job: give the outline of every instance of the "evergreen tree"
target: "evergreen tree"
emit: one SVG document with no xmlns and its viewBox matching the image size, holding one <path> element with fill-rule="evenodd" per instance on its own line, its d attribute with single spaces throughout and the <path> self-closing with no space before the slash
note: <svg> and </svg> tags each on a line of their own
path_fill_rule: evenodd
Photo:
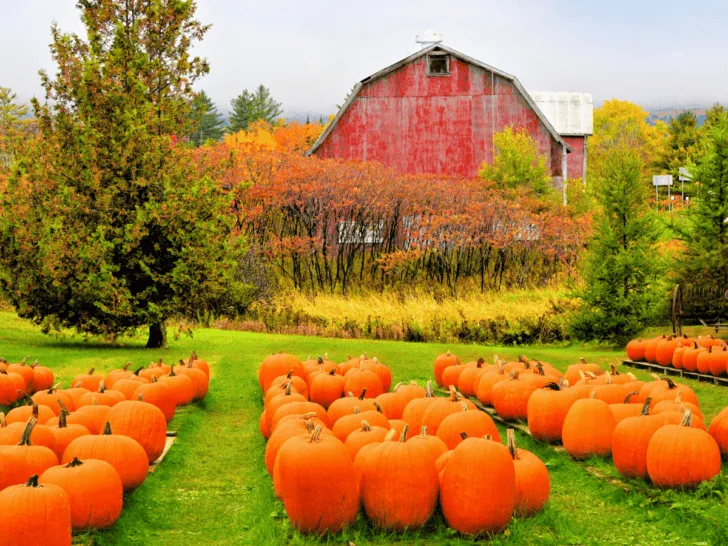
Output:
<svg viewBox="0 0 728 546">
<path fill-rule="evenodd" d="M 657 237 L 654 219 L 646 199 L 647 188 L 641 181 L 643 165 L 640 150 L 627 147 L 616 147 L 609 150 L 603 158 L 602 170 L 599 177 L 594 179 L 593 190 L 599 209 L 583 268 L 584 288 L 580 291 L 581 307 L 572 319 L 571 332 L 578 339 L 594 339 L 620 344 L 633 337 L 643 329 L 653 314 L 655 299 L 655 280 L 660 268 L 654 247 Z"/>
<path fill-rule="evenodd" d="M 218 141 L 222 139 L 225 121 L 210 98 L 203 89 L 195 98 L 192 104 L 192 109 L 191 118 L 193 129 L 189 137 L 191 143 L 196 147 L 201 145 L 210 140 Z"/>
<path fill-rule="evenodd" d="M 676 181 L 678 179 L 680 167 L 685 167 L 693 160 L 697 150 L 700 133 L 698 128 L 696 115 L 691 111 L 684 111 L 671 120 L 667 129 L 667 136 L 664 140 L 659 168 L 662 172 L 671 173 Z M 692 195 L 693 191 L 689 182 L 686 186 L 686 193 Z"/>
<path fill-rule="evenodd" d="M 28 120 L 25 119 L 29 111 L 28 106 L 18 103 L 16 94 L 12 92 L 10 88 L 0 86 L 0 172 L 6 171 L 9 167 L 14 157 L 15 151 L 18 146 L 18 142 L 28 124 Z"/>
<path fill-rule="evenodd" d="M 188 134 L 193 83 L 209 70 L 205 60 L 188 53 L 192 43 L 202 38 L 208 28 L 195 20 L 196 2 L 173 0 L 78 0 L 87 37 L 63 33 L 53 25 L 51 54 L 58 66 L 55 77 L 40 73 L 48 102 L 32 101 L 41 135 L 19 154 L 0 207 L 0 288 L 22 316 L 42 325 L 44 330 L 71 326 L 82 332 L 112 337 L 149 326 L 148 348 L 166 346 L 166 321 L 175 316 L 205 312 L 212 301 L 235 305 L 247 290 L 232 278 L 242 252 L 239 241 L 232 237 L 229 200 L 210 178 L 200 178 L 185 146 L 175 146 L 176 135 Z"/>
<path fill-rule="evenodd" d="M 247 129 L 249 125 L 256 121 L 261 120 L 273 124 L 282 113 L 281 103 L 275 101 L 270 94 L 270 90 L 261 84 L 254 93 L 245 90 L 237 97 L 231 101 L 232 112 L 229 118 L 229 132 L 235 132 Z"/>
<path fill-rule="evenodd" d="M 701 152 L 697 162 L 689 168 L 695 182 L 696 194 L 684 212 L 687 219 L 687 227 L 679 233 L 686 244 L 686 249 L 680 256 L 676 264 L 680 281 L 684 283 L 698 283 L 707 287 L 728 287 L 728 112 L 724 111 L 715 117 L 707 128 L 701 144 Z"/>
</svg>

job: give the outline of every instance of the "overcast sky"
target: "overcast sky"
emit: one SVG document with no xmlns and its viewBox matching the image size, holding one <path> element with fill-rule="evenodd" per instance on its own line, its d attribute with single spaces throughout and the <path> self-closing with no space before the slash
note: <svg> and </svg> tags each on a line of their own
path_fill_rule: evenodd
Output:
<svg viewBox="0 0 728 546">
<path fill-rule="evenodd" d="M 208 58 L 212 71 L 199 84 L 224 111 L 232 97 L 263 82 L 289 113 L 334 113 L 353 83 L 416 51 L 415 35 L 430 26 L 444 35 L 444 43 L 468 55 L 517 76 L 527 89 L 583 91 L 592 93 L 596 103 L 614 97 L 634 101 L 646 107 L 728 103 L 728 36 L 725 26 L 728 19 L 728 2 L 722 0 L 521 0 L 367 0 L 198 0 L 198 18 L 213 27 L 195 51 Z M 37 69 L 53 69 L 48 49 L 51 22 L 55 19 L 63 31 L 82 31 L 74 0 L 0 0 L 0 85 L 11 87 L 23 101 L 41 94 Z"/>
</svg>

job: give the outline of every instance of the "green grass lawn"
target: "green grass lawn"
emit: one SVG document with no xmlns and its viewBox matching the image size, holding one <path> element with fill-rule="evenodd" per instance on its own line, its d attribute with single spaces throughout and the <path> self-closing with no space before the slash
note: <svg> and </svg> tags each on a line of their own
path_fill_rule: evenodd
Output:
<svg viewBox="0 0 728 546">
<path fill-rule="evenodd" d="M 122 346 L 85 342 L 81 336 L 48 337 L 10 313 L 0 313 L 0 355 L 13 362 L 29 355 L 54 370 L 65 387 L 73 376 L 93 367 L 105 372 L 129 360 L 141 366 L 162 356 L 168 363 L 187 356 L 193 348 L 212 365 L 210 393 L 203 404 L 183 409 L 169 425 L 180 435 L 164 462 L 136 492 L 126 496 L 123 515 L 111 531 L 90 534 L 94 545 L 307 544 L 318 541 L 298 534 L 289 526 L 282 504 L 276 500 L 263 461 L 265 443 L 257 427 L 262 404 L 256 373 L 259 362 L 270 353 L 282 350 L 304 357 L 326 353 L 337 362 L 365 351 L 391 366 L 394 382 L 413 379 L 423 383 L 431 377 L 434 357 L 449 348 L 465 359 L 523 354 L 549 362 L 563 369 L 580 356 L 604 364 L 619 362 L 622 353 L 586 346 L 509 348 L 366 341 L 255 334 L 216 330 L 197 330 L 192 338 L 181 338 L 167 351 L 143 349 L 144 339 L 126 339 Z M 643 482 L 629 482 L 630 492 L 608 480 L 618 475 L 610 461 L 572 462 L 568 456 L 518 433 L 519 445 L 540 455 L 551 471 L 552 497 L 543 512 L 530 519 L 514 519 L 506 532 L 494 538 L 492 544 L 577 545 L 583 544 L 648 545 L 671 543 L 683 545 L 728 544 L 728 486 L 724 476 L 692 492 L 658 492 Z M 435 544 L 467 544 L 475 542 L 449 531 L 439 515 L 425 529 L 403 535 L 379 534 L 361 516 L 355 527 L 340 535 L 317 540 L 328 544 Z M 728 389 L 685 380 L 698 393 L 707 421 L 728 403 Z M 606 474 L 604 481 L 589 474 L 586 467 L 596 468 Z M 638 377 L 647 378 L 647 373 L 637 371 Z"/>
</svg>

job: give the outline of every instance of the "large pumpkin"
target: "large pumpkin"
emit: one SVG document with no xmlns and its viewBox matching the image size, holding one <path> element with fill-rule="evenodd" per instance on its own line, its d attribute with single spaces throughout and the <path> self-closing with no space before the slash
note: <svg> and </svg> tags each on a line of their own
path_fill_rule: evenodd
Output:
<svg viewBox="0 0 728 546">
<path fill-rule="evenodd" d="M 390 410 L 390 419 L 402 419 L 403 413 L 405 408 L 409 402 L 417 398 L 425 398 L 427 394 L 426 388 L 419 386 L 413 381 L 411 382 L 398 384 L 394 389 Z"/>
<path fill-rule="evenodd" d="M 258 379 L 262 392 L 266 392 L 271 385 L 274 379 L 280 376 L 288 374 L 290 372 L 294 375 L 305 378 L 302 362 L 296 357 L 288 354 L 282 353 L 270 355 L 263 360 L 258 371 Z"/>
<path fill-rule="evenodd" d="M 38 484 L 38 474 L 33 474 L 22 484 L 14 485 L 0 490 L 0 512 L 3 516 L 0 543 L 9 546 L 70 546 L 72 542 L 71 509 L 67 494 L 60 488 L 54 485 L 46 485 L 42 486 Z"/>
<path fill-rule="evenodd" d="M 172 398 L 177 406 L 189 404 L 195 398 L 195 386 L 193 380 L 189 377 L 185 375 L 176 373 L 173 365 L 169 374 L 160 377 L 159 382 L 169 385 Z"/>
<path fill-rule="evenodd" d="M 715 439 L 723 455 L 728 457 L 728 408 L 725 408 L 715 416 L 711 422 L 708 431 L 711 436 Z"/>
<path fill-rule="evenodd" d="M 461 433 L 466 433 L 468 437 L 483 437 L 488 434 L 498 441 L 501 441 L 497 427 L 491 418 L 487 413 L 476 410 L 468 410 L 468 406 L 463 403 L 461 412 L 449 414 L 440 424 L 437 431 L 437 437 L 443 441 L 449 450 L 455 449 L 463 440 Z"/>
<path fill-rule="evenodd" d="M 626 349 L 627 354 L 629 359 L 633 361 L 639 361 L 644 360 L 645 352 L 645 341 L 638 339 L 636 340 L 632 340 L 627 344 Z"/>
<path fill-rule="evenodd" d="M 423 447 L 419 444 L 406 440 L 407 430 L 401 433 L 399 441 L 382 441 L 368 455 L 362 475 L 360 487 L 360 494 L 367 516 L 377 527 L 387 530 L 403 531 L 407 529 L 420 527 L 428 521 L 434 512 L 437 501 L 439 487 L 435 461 L 423 455 Z"/>
<path fill-rule="evenodd" d="M 655 432 L 665 424 L 662 417 L 649 415 L 650 399 L 648 399 L 643 406 L 639 416 L 628 417 L 616 424 L 612 438 L 612 455 L 615 466 L 619 473 L 627 477 L 647 479 L 648 475 L 647 470 L 647 450 L 651 439 Z"/>
<path fill-rule="evenodd" d="M 111 408 L 108 415 L 108 421 L 115 434 L 127 436 L 136 440 L 143 448 L 147 454 L 150 464 L 158 459 L 164 450 L 166 439 L 166 418 L 160 409 L 153 405 L 142 401 L 125 401 Z"/>
<path fill-rule="evenodd" d="M 74 529 L 103 529 L 111 527 L 120 516 L 123 503 L 123 489 L 122 482 L 116 470 L 106 461 L 90 459 L 84 461 L 74 458 L 70 463 L 49 468 L 39 477 L 38 482 L 43 486 L 54 485 L 59 487 L 65 491 L 70 502 L 71 512 L 71 521 Z"/>
<path fill-rule="evenodd" d="M 463 407 L 475 410 L 477 409 L 473 402 L 462 398 L 456 390 L 454 386 L 450 385 L 450 396 L 446 398 L 437 398 L 426 410 L 422 418 L 421 426 L 426 426 L 429 433 L 436 435 L 441 422 L 450 414 L 463 411 Z"/>
<path fill-rule="evenodd" d="M 327 372 L 320 372 L 311 380 L 309 398 L 311 401 L 319 404 L 325 408 L 328 409 L 333 402 L 344 396 L 344 387 L 346 380 L 340 375 L 336 374 L 335 368 Z"/>
<path fill-rule="evenodd" d="M 33 429 L 38 422 L 32 417 L 25 428 L 19 445 L 0 446 L 0 491 L 8 487 L 24 483 L 34 474 L 42 474 L 46 469 L 58 464 L 58 459 L 51 449 L 41 446 L 33 446 L 30 440 Z M 3 522 L 7 517 L 7 513 L 3 513 Z"/>
<path fill-rule="evenodd" d="M 562 434 L 562 440 L 564 447 L 571 456 L 576 459 L 584 459 L 593 455 L 602 456 L 608 456 L 611 451 L 612 436 L 616 422 L 611 410 L 606 402 L 592 398 L 579 399 L 573 404 L 565 419 Z"/>
<path fill-rule="evenodd" d="M 441 483 L 440 501 L 444 517 L 450 527 L 464 534 L 475 535 L 500 532 L 509 524 L 516 502 L 516 486 L 514 465 L 508 449 L 500 443 L 480 438 L 467 438 L 454 450 L 444 466 Z"/>
<path fill-rule="evenodd" d="M 311 434 L 292 437 L 281 446 L 275 461 L 273 476 L 275 486 L 280 492 L 288 516 L 293 526 L 301 532 L 319 535 L 326 533 L 336 533 L 353 524 L 356 520 L 359 504 L 359 500 L 353 463 L 343 443 L 334 437 L 321 435 L 322 428 L 318 426 Z"/>
<path fill-rule="evenodd" d="M 719 448 L 713 437 L 706 432 L 690 426 L 691 414 L 687 411 L 682 423 L 678 425 L 666 425 L 655 432 L 650 441 L 647 451 L 647 470 L 650 478 L 656 486 L 668 488 L 691 488 L 718 475 L 721 469 L 721 457 Z"/>
<path fill-rule="evenodd" d="M 528 427 L 533 437 L 542 442 L 553 443 L 560 441 L 565 418 L 571 407 L 581 396 L 578 389 L 564 388 L 556 382 L 550 382 L 540 389 L 534 391 L 528 401 L 527 410 Z"/>
</svg>

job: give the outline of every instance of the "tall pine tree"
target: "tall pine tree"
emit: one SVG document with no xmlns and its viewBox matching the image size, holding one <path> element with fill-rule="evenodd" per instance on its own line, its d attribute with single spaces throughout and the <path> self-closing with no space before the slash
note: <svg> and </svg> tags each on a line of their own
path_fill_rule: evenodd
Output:
<svg viewBox="0 0 728 546">
<path fill-rule="evenodd" d="M 599 208 L 583 269 L 584 287 L 580 293 L 581 307 L 572 320 L 571 329 L 574 337 L 587 340 L 594 339 L 622 344 L 643 329 L 654 312 L 656 281 L 660 266 L 654 246 L 657 240 L 654 218 L 646 200 L 647 187 L 641 181 L 643 165 L 640 150 L 624 146 L 615 146 L 604 153 L 601 173 L 594 180 L 593 189 Z"/>
<path fill-rule="evenodd" d="M 57 67 L 56 76 L 40 73 L 48 102 L 33 101 L 40 137 L 19 156 L 0 208 L 6 212 L 0 219 L 0 287 L 20 315 L 42 325 L 45 330 L 71 326 L 82 332 L 112 337 L 149 327 L 148 347 L 166 346 L 166 321 L 173 317 L 205 310 L 214 301 L 234 306 L 247 290 L 232 277 L 243 251 L 231 232 L 230 201 L 209 178 L 200 178 L 186 148 L 174 145 L 178 135 L 188 134 L 193 83 L 209 70 L 206 60 L 189 55 L 192 42 L 201 40 L 208 28 L 195 19 L 196 6 L 194 0 L 78 0 L 86 37 L 63 33 L 53 25 L 51 53 Z"/>
<path fill-rule="evenodd" d="M 275 101 L 272 97 L 268 88 L 261 84 L 254 93 L 245 90 L 237 97 L 231 101 L 232 111 L 229 118 L 229 131 L 234 132 L 245 130 L 254 122 L 260 120 L 273 124 L 282 115 L 281 103 Z"/>
<path fill-rule="evenodd" d="M 687 247 L 676 263 L 681 283 L 698 283 L 704 286 L 726 289 L 728 285 L 728 111 L 715 111 L 712 121 L 706 128 L 698 160 L 690 169 L 695 185 L 695 196 L 684 212 L 687 219 L 687 226 L 680 234 Z"/>
<path fill-rule="evenodd" d="M 192 104 L 192 111 L 191 115 L 192 127 L 192 131 L 189 136 L 190 142 L 196 147 L 201 145 L 210 140 L 219 141 L 223 137 L 225 121 L 210 98 L 203 89 L 195 98 Z"/>
</svg>

